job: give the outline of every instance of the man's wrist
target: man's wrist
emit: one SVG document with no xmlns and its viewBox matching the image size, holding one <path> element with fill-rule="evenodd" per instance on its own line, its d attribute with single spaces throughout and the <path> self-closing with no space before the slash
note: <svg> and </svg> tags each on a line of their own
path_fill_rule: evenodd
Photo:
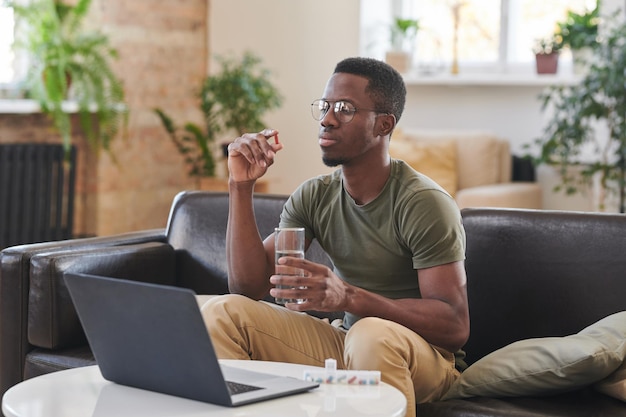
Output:
<svg viewBox="0 0 626 417">
<path fill-rule="evenodd" d="M 352 312 L 353 308 L 353 303 L 359 295 L 358 293 L 360 288 L 348 284 L 344 282 L 345 287 L 346 285 L 345 296 L 340 310 L 348 312 Z"/>
<path fill-rule="evenodd" d="M 256 180 L 241 181 L 236 181 L 231 178 L 229 178 L 228 185 L 230 191 L 253 191 L 255 186 Z"/>
</svg>

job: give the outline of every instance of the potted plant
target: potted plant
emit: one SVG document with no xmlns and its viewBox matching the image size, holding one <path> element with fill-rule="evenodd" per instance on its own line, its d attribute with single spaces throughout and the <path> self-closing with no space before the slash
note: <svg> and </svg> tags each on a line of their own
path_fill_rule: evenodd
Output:
<svg viewBox="0 0 626 417">
<path fill-rule="evenodd" d="M 69 149 L 71 142 L 71 129 L 70 114 L 63 106 L 63 102 L 70 99 L 77 104 L 81 125 L 91 143 L 109 150 L 110 142 L 127 119 L 127 115 L 122 84 L 111 69 L 110 62 L 117 57 L 117 52 L 109 44 L 108 37 L 97 31 L 87 31 L 82 28 L 92 0 L 77 0 L 74 5 L 67 4 L 60 0 L 33 0 L 25 3 L 8 1 L 8 5 L 14 9 L 19 25 L 24 31 L 17 34 L 16 47 L 24 48 L 29 56 L 29 70 L 26 82 L 28 96 L 38 101 L 43 112 L 51 117 L 54 125 L 59 131 L 66 149 Z"/>
<path fill-rule="evenodd" d="M 221 67 L 220 72 L 208 76 L 204 79 L 198 94 L 199 101 L 204 123 L 203 128 L 192 122 L 188 122 L 181 126 L 176 125 L 170 116 L 161 109 L 154 109 L 171 139 L 183 157 L 188 169 L 188 174 L 199 182 L 202 177 L 215 177 L 216 170 L 215 145 L 219 134 L 232 130 L 239 135 L 248 132 L 261 130 L 266 126 L 261 119 L 266 112 L 279 107 L 282 103 L 282 97 L 276 88 L 269 80 L 270 73 L 267 69 L 259 67 L 262 59 L 247 51 L 240 60 L 219 56 L 215 58 Z"/>
<path fill-rule="evenodd" d="M 574 65 L 574 73 L 579 74 L 583 73 L 588 69 L 588 65 L 592 55 L 592 49 L 597 45 L 599 13 L 599 6 L 597 2 L 595 8 L 581 13 L 577 13 L 572 11 L 568 11 L 566 18 L 563 22 L 558 22 L 559 33 L 562 39 L 562 43 L 564 47 L 568 47 L 571 51 Z"/>
<path fill-rule="evenodd" d="M 569 194 L 580 192 L 596 178 L 600 183 L 600 196 L 597 205 L 602 211 L 605 207 L 607 193 L 613 193 L 619 197 L 619 212 L 625 212 L 626 161 L 626 84 L 623 79 L 626 72 L 626 23 L 620 23 L 607 29 L 606 34 L 594 50 L 594 58 L 589 70 L 580 83 L 569 86 L 552 86 L 541 95 L 543 110 L 549 109 L 551 115 L 541 137 L 534 142 L 541 149 L 534 161 L 558 167 L 562 182 L 555 190 L 562 190 Z"/>
<path fill-rule="evenodd" d="M 407 72 L 410 68 L 413 47 L 415 38 L 420 27 L 418 19 L 411 19 L 395 18 L 390 30 L 391 38 L 391 50 L 386 53 L 386 62 L 392 66 L 401 73 Z"/>
<path fill-rule="evenodd" d="M 562 42 L 560 38 L 557 34 L 552 34 L 550 36 L 536 40 L 533 50 L 536 60 L 536 72 L 539 74 L 554 74 L 557 72 L 558 68 L 559 53 L 562 48 Z"/>
</svg>

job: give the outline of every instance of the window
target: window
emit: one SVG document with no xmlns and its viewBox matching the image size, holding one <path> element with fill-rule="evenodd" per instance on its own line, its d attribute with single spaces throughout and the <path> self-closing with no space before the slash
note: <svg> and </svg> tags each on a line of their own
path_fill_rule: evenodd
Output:
<svg viewBox="0 0 626 417">
<path fill-rule="evenodd" d="M 595 8 L 596 0 L 405 0 L 361 0 L 361 55 L 383 59 L 389 45 L 390 27 L 393 17 L 418 18 L 420 26 L 413 50 L 413 66 L 418 73 L 438 72 L 449 66 L 453 59 L 455 28 L 455 10 L 458 11 L 458 28 L 457 59 L 462 71 L 518 72 L 529 71 L 534 62 L 533 45 L 537 39 L 548 36 L 555 31 L 558 22 L 564 19 L 569 9 L 580 13 Z M 571 57 L 564 51 L 563 57 L 566 62 Z"/>
<path fill-rule="evenodd" d="M 27 53 L 22 50 L 16 50 L 13 46 L 15 41 L 16 25 L 15 16 L 12 8 L 7 6 L 0 0 L 0 99 L 12 99 L 24 97 L 23 85 L 28 69 L 28 60 Z M 18 0 L 23 4 L 30 0 Z"/>
<path fill-rule="evenodd" d="M 0 5 L 0 84 L 14 81 L 15 76 L 14 63 L 14 54 L 12 50 L 12 46 L 14 39 L 14 24 L 13 9 Z"/>
</svg>

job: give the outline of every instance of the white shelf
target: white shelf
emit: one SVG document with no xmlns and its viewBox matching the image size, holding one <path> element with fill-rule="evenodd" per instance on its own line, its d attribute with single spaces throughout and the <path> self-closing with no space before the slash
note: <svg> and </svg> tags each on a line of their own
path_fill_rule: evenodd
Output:
<svg viewBox="0 0 626 417">
<path fill-rule="evenodd" d="M 404 76 L 407 86 L 484 86 L 525 87 L 530 86 L 545 87 L 553 85 L 572 85 L 581 81 L 582 77 L 571 74 L 537 74 L 533 73 L 529 74 L 487 73 L 463 73 L 455 75 L 447 73 L 441 73 L 430 75 L 408 75 Z"/>
<path fill-rule="evenodd" d="M 0 99 L 0 114 L 32 114 L 41 112 L 41 109 L 39 105 L 35 100 L 25 99 Z M 64 111 L 68 113 L 76 113 L 78 110 L 78 106 L 76 102 L 69 101 L 65 101 L 62 106 Z"/>
<path fill-rule="evenodd" d="M 545 87 L 553 85 L 573 85 L 581 81 L 582 77 L 570 73 L 562 74 L 549 74 L 523 73 L 462 73 L 455 75 L 447 73 L 439 73 L 430 75 L 424 75 L 408 74 L 404 76 L 407 86 L 439 86 L 443 87 L 466 86 L 517 87 Z M 0 99 L 0 114 L 31 114 L 40 112 L 40 106 L 36 101 L 28 99 Z M 75 113 L 78 109 L 77 102 L 67 101 L 63 103 L 63 110 L 68 113 Z"/>
<path fill-rule="evenodd" d="M 36 102 L 32 100 L 20 99 L 0 99 L 0 113 L 13 114 L 20 114 L 35 113 L 40 111 L 40 107 Z"/>
</svg>

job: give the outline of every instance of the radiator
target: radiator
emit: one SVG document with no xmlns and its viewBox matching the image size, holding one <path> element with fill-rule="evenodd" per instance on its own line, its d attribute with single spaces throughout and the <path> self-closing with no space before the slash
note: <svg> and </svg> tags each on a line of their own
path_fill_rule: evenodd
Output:
<svg viewBox="0 0 626 417">
<path fill-rule="evenodd" d="M 47 241 L 68 239 L 72 237 L 74 206 L 75 170 L 76 151 L 73 146 L 67 159 L 62 144 L 0 144 L 0 249 L 19 244 L 34 243 Z"/>
</svg>

